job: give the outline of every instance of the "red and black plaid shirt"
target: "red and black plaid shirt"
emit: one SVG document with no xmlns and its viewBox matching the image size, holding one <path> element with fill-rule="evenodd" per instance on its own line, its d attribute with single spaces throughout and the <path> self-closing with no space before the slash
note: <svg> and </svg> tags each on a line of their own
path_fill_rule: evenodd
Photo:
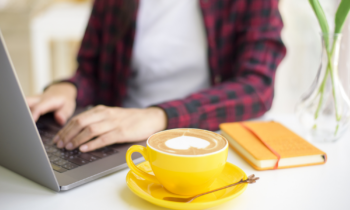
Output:
<svg viewBox="0 0 350 210">
<path fill-rule="evenodd" d="M 278 10 L 278 0 L 200 0 L 199 4 L 202 11 L 208 45 L 208 59 L 211 76 L 211 88 L 193 94 L 180 100 L 175 100 L 155 105 L 164 109 L 168 118 L 168 128 L 191 127 L 213 130 L 217 130 L 221 122 L 240 121 L 260 116 L 270 108 L 272 103 L 275 72 L 279 63 L 284 56 L 286 51 L 281 39 L 280 34 L 283 25 Z M 74 76 L 69 81 L 76 85 L 78 90 L 77 103 L 82 106 L 101 104 L 112 106 L 120 106 L 127 93 L 127 82 L 131 72 L 130 65 L 135 34 L 136 16 L 134 18 L 131 26 L 121 38 L 114 42 L 118 25 L 123 20 L 118 20 L 116 15 L 120 10 L 121 0 L 96 0 L 87 27 L 78 56 L 79 66 Z"/>
</svg>

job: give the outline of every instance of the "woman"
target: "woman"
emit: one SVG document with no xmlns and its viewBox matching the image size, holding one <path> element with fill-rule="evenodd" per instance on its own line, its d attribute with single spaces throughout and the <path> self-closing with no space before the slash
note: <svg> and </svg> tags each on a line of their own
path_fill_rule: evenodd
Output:
<svg viewBox="0 0 350 210">
<path fill-rule="evenodd" d="M 275 71 L 279 63 L 285 54 L 285 49 L 280 37 L 282 23 L 278 10 L 278 0 L 143 0 L 139 1 L 123 0 L 97 0 L 94 4 L 90 19 L 78 55 L 78 68 L 72 79 L 53 84 L 46 89 L 42 95 L 27 100 L 36 121 L 40 115 L 53 111 L 56 121 L 65 126 L 53 140 L 59 148 L 73 149 L 78 148 L 84 153 L 110 144 L 143 140 L 152 134 L 164 129 L 183 127 L 192 127 L 217 131 L 219 123 L 231 121 L 238 121 L 260 116 L 270 108 L 272 102 Z M 66 124 L 76 106 L 85 106 L 93 104 L 97 106 L 73 118 Z"/>
</svg>

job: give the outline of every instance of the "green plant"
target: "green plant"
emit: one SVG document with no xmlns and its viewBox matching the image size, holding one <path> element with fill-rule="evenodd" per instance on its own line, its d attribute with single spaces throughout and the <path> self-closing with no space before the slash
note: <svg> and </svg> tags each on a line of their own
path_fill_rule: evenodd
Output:
<svg viewBox="0 0 350 210">
<path fill-rule="evenodd" d="M 341 115 L 339 115 L 338 109 L 336 91 L 335 93 L 334 71 L 331 60 L 333 56 L 336 40 L 334 40 L 331 48 L 329 45 L 329 39 L 328 35 L 330 34 L 329 30 L 329 26 L 323 9 L 321 5 L 318 0 L 309 0 L 310 5 L 315 13 L 323 34 L 324 35 L 326 52 L 327 52 L 328 62 L 326 72 L 319 89 L 317 94 L 320 94 L 320 98 L 314 117 L 316 119 L 318 118 L 319 112 L 322 106 L 323 100 L 324 91 L 326 83 L 328 76 L 332 77 L 331 78 L 332 86 L 332 93 L 334 101 L 336 116 L 337 121 L 341 121 Z M 342 31 L 344 23 L 350 10 L 350 0 L 342 0 L 339 5 L 335 17 L 335 26 L 334 33 L 339 35 Z M 335 130 L 335 134 L 337 133 L 338 125 Z M 314 127 L 316 130 L 316 123 Z"/>
</svg>

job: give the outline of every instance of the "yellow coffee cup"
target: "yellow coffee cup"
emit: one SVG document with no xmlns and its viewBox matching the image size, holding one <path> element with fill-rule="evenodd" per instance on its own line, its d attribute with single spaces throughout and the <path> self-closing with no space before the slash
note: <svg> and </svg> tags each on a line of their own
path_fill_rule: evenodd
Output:
<svg viewBox="0 0 350 210">
<path fill-rule="evenodd" d="M 173 129 L 171 130 L 161 131 L 149 137 L 147 141 L 147 148 L 139 145 L 134 145 L 129 148 L 126 154 L 126 160 L 129 167 L 135 174 L 149 181 L 163 185 L 167 190 L 175 194 L 184 195 L 193 195 L 208 191 L 210 186 L 222 171 L 226 163 L 228 151 L 228 144 L 226 139 L 222 136 L 216 133 L 209 131 L 197 129 L 185 129 L 187 130 L 191 130 L 198 134 L 199 133 L 203 136 L 208 136 L 225 141 L 225 146 L 222 148 L 212 153 L 196 155 L 184 155 L 172 154 L 158 150 L 149 145 L 149 141 L 153 138 L 172 137 L 172 138 L 176 137 L 176 132 L 178 133 L 179 129 Z M 155 176 L 149 174 L 136 167 L 132 161 L 131 156 L 133 152 L 138 152 L 142 154 L 146 161 L 148 161 L 155 175 Z"/>
</svg>

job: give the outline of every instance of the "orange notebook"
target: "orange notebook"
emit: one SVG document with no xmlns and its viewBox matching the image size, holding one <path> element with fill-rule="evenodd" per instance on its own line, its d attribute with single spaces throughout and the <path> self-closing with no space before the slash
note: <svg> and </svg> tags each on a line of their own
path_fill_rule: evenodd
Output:
<svg viewBox="0 0 350 210">
<path fill-rule="evenodd" d="M 311 165 L 324 164 L 327 158 L 325 153 L 314 146 L 281 124 L 276 122 L 270 121 L 272 122 L 248 122 L 226 123 L 220 124 L 220 128 L 223 136 L 227 139 L 231 147 L 254 168 L 258 170 L 265 170 L 279 168 L 277 169 Z M 278 161 L 278 166 L 275 165 Z"/>
</svg>

